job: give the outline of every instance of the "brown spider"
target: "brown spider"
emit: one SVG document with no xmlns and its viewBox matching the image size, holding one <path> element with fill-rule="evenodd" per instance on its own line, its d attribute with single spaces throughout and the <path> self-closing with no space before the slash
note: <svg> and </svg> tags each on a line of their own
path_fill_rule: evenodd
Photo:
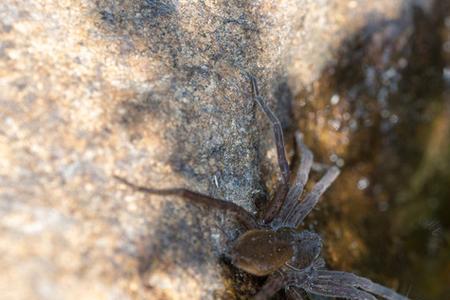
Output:
<svg viewBox="0 0 450 300">
<path fill-rule="evenodd" d="M 241 207 L 231 202 L 218 199 L 182 188 L 164 189 L 156 189 L 138 186 L 120 177 L 114 176 L 118 180 L 137 191 L 145 193 L 160 195 L 175 195 L 180 196 L 192 202 L 224 210 L 235 215 L 238 221 L 246 227 L 247 231 L 238 237 L 234 242 L 228 254 L 233 265 L 249 273 L 259 276 L 268 276 L 266 282 L 262 288 L 253 298 L 259 300 L 268 299 L 280 290 L 284 288 L 288 297 L 294 299 L 304 299 L 306 293 L 330 297 L 364 300 L 376 300 L 375 295 L 391 300 L 405 300 L 409 299 L 390 289 L 352 273 L 326 270 L 324 261 L 320 256 L 322 245 L 322 240 L 318 234 L 310 231 L 301 231 L 297 229 L 318 202 L 320 197 L 339 175 L 339 169 L 335 166 L 328 168 L 325 174 L 306 196 L 300 201 L 301 196 L 308 178 L 313 162 L 313 155 L 303 142 L 300 134 L 296 133 L 295 137 L 299 150 L 302 154 L 301 162 L 292 186 L 289 185 L 290 177 L 289 167 L 285 154 L 282 129 L 279 121 L 260 96 L 255 78 L 249 74 L 251 82 L 253 99 L 257 102 L 269 119 L 273 127 L 275 138 L 279 167 L 281 171 L 281 182 L 277 189 L 276 196 L 260 219 L 258 219 Z"/>
</svg>

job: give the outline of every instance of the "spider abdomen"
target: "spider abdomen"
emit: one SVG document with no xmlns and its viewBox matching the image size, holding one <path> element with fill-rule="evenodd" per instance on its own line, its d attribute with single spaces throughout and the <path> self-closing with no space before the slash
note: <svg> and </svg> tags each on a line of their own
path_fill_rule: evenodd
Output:
<svg viewBox="0 0 450 300">
<path fill-rule="evenodd" d="M 237 267 L 257 276 L 264 276 L 269 274 L 283 266 L 288 261 L 294 256 L 294 243 L 295 239 L 291 238 L 294 233 L 289 230 L 281 230 L 275 231 L 267 229 L 253 229 L 240 236 L 236 241 L 231 250 L 232 263 Z"/>
</svg>

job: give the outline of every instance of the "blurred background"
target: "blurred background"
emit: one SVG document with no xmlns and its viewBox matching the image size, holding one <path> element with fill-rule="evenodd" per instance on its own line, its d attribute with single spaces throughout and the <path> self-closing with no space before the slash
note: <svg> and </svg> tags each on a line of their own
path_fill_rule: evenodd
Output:
<svg viewBox="0 0 450 300">
<path fill-rule="evenodd" d="M 300 128 L 308 133 L 310 144 L 316 145 L 315 152 L 322 153 L 343 168 L 343 174 L 321 205 L 326 211 L 318 212 L 318 225 L 326 235 L 328 261 L 335 269 L 349 269 L 397 288 L 413 299 L 450 299 L 450 13 L 450 1 L 434 1 L 428 13 L 417 7 L 413 11 L 414 25 L 406 30 L 402 21 L 369 21 L 367 26 L 346 41 L 340 49 L 338 62 L 328 67 L 321 78 L 311 90 L 300 94 L 294 103 L 294 111 Z"/>
</svg>

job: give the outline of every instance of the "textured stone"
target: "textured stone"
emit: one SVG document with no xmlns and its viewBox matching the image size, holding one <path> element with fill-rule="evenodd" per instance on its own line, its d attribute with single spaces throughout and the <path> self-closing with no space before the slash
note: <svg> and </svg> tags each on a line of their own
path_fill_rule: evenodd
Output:
<svg viewBox="0 0 450 300">
<path fill-rule="evenodd" d="M 312 107 L 317 118 L 305 118 L 302 101 L 317 93 L 317 84 L 331 66 L 340 65 L 342 45 L 357 34 L 387 29 L 382 40 L 401 53 L 414 27 L 410 1 L 390 0 L 373 1 L 305 0 L 259 1 L 165 1 L 161 0 L 121 1 L 44 1 L 5 0 L 0 3 L 0 266 L 0 299 L 208 299 L 247 296 L 255 292 L 260 282 L 219 260 L 228 240 L 234 238 L 241 228 L 234 221 L 211 209 L 195 207 L 175 198 L 149 197 L 135 193 L 113 180 L 112 175 L 119 174 L 134 182 L 155 187 L 183 186 L 237 203 L 252 212 L 256 211 L 253 199 L 260 198 L 273 188 L 277 174 L 274 148 L 268 123 L 251 100 L 247 71 L 256 75 L 267 100 L 276 111 L 289 133 L 299 125 L 320 137 L 316 149 L 324 158 L 334 152 L 341 156 L 349 149 L 343 145 L 350 135 L 322 134 L 314 126 L 331 122 L 342 112 L 338 109 L 331 115 L 322 114 L 322 107 Z M 373 38 L 374 58 L 382 54 Z M 340 99 L 337 107 L 348 104 L 347 99 Z"/>
</svg>

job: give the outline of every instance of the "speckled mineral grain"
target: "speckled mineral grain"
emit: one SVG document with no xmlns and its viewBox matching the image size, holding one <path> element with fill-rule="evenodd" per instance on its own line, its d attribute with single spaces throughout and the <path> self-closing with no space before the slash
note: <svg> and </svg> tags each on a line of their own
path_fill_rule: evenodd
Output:
<svg viewBox="0 0 450 300">
<path fill-rule="evenodd" d="M 206 1 L 165 0 L 111 1 L 66 0 L 50 1 L 2 0 L 0 7 L 0 299 L 211 299 L 250 295 L 256 291 L 259 282 L 223 262 L 220 257 L 229 239 L 234 238 L 242 228 L 220 212 L 190 205 L 174 197 L 163 198 L 138 194 L 114 181 L 111 175 L 119 174 L 136 183 L 156 187 L 183 186 L 232 201 L 255 213 L 254 198 L 265 194 L 264 183 L 275 181 L 276 169 L 274 152 L 269 125 L 250 98 L 249 83 L 244 72 L 252 72 L 258 79 L 268 103 L 275 109 L 285 127 L 293 126 L 288 105 L 298 93 L 311 87 L 326 67 L 332 65 L 342 41 L 375 20 L 403 20 L 408 28 L 408 19 L 402 16 L 409 8 L 409 1 L 391 0 L 365 1 L 316 0 Z"/>
</svg>

